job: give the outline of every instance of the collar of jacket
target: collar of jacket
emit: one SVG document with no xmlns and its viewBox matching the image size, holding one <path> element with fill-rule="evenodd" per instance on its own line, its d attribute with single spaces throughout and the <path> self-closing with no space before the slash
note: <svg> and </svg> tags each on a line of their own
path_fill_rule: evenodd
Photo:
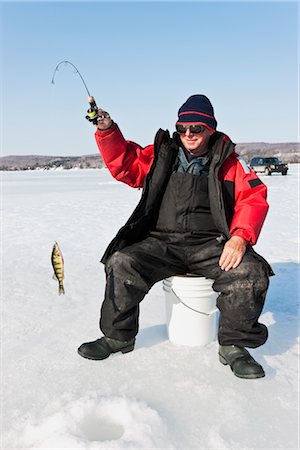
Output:
<svg viewBox="0 0 300 450">
<path fill-rule="evenodd" d="M 211 150 L 212 159 L 212 163 L 219 168 L 223 163 L 232 153 L 234 151 L 235 145 L 227 135 L 223 133 L 219 132 L 215 132 L 211 137 L 209 143 L 209 147 Z"/>
<path fill-rule="evenodd" d="M 216 227 L 228 238 L 230 238 L 230 234 L 228 224 L 227 222 L 221 183 L 219 179 L 219 169 L 227 158 L 231 155 L 234 150 L 235 145 L 225 133 L 216 132 L 211 137 L 210 144 L 211 148 L 212 160 L 210 166 L 208 181 L 209 194 L 211 211 Z"/>
</svg>

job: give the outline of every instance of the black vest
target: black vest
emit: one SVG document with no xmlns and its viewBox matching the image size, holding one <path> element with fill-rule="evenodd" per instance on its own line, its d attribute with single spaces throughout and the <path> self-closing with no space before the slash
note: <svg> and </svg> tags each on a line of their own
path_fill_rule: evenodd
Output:
<svg viewBox="0 0 300 450">
<path fill-rule="evenodd" d="M 208 178 L 204 175 L 196 175 L 184 172 L 173 172 L 168 182 L 159 210 L 155 231 L 166 232 L 189 233 L 196 234 L 198 238 L 205 238 L 219 236 L 220 234 L 215 225 L 211 214 L 208 190 Z"/>
</svg>

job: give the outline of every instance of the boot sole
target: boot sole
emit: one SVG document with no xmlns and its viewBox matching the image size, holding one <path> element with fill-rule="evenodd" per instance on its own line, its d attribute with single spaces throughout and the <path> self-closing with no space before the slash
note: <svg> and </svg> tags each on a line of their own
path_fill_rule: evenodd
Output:
<svg viewBox="0 0 300 450">
<path fill-rule="evenodd" d="M 130 352 L 134 350 L 134 345 L 121 349 L 116 351 L 112 351 L 111 353 L 106 356 L 102 357 L 95 357 L 91 355 L 86 355 L 88 354 L 82 353 L 78 348 L 78 354 L 84 358 L 92 360 L 103 360 L 107 358 L 112 354 L 120 352 L 124 354 Z"/>
<path fill-rule="evenodd" d="M 249 379 L 256 379 L 265 377 L 265 373 L 255 374 L 250 374 L 246 375 L 242 374 L 239 374 L 232 369 L 232 367 L 230 367 L 235 376 L 240 377 L 238 378 Z M 219 353 L 219 361 L 224 365 L 229 365 L 229 364 L 225 358 L 221 355 Z"/>
<path fill-rule="evenodd" d="M 126 353 L 130 352 L 134 350 L 134 345 L 130 346 L 120 350 L 122 353 Z"/>
<path fill-rule="evenodd" d="M 219 353 L 219 361 L 224 365 L 228 365 L 228 363 L 224 357 L 222 357 Z"/>
</svg>

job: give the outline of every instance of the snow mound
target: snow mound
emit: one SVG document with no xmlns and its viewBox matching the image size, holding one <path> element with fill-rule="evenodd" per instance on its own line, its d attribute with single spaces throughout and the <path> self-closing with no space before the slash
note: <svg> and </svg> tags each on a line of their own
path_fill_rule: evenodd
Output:
<svg viewBox="0 0 300 450">
<path fill-rule="evenodd" d="M 122 396 L 98 396 L 94 394 L 89 394 L 81 398 L 61 406 L 59 411 L 49 415 L 49 406 L 47 410 L 48 416 L 35 420 L 27 420 L 21 433 L 17 444 L 27 448 L 52 449 L 85 449 L 89 450 L 100 449 L 127 449 L 156 448 L 173 449 L 167 434 L 166 426 L 157 411 L 149 407 L 146 403 Z"/>
</svg>

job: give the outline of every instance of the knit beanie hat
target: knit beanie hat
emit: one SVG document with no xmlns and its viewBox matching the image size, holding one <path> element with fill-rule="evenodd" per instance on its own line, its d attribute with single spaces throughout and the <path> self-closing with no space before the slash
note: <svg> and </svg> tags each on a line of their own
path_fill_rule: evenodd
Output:
<svg viewBox="0 0 300 450">
<path fill-rule="evenodd" d="M 217 122 L 214 116 L 214 110 L 212 105 L 209 99 L 204 95 L 191 95 L 187 100 L 180 108 L 178 112 L 178 122 L 194 122 L 201 123 L 205 125 L 212 130 L 216 130 Z"/>
</svg>

